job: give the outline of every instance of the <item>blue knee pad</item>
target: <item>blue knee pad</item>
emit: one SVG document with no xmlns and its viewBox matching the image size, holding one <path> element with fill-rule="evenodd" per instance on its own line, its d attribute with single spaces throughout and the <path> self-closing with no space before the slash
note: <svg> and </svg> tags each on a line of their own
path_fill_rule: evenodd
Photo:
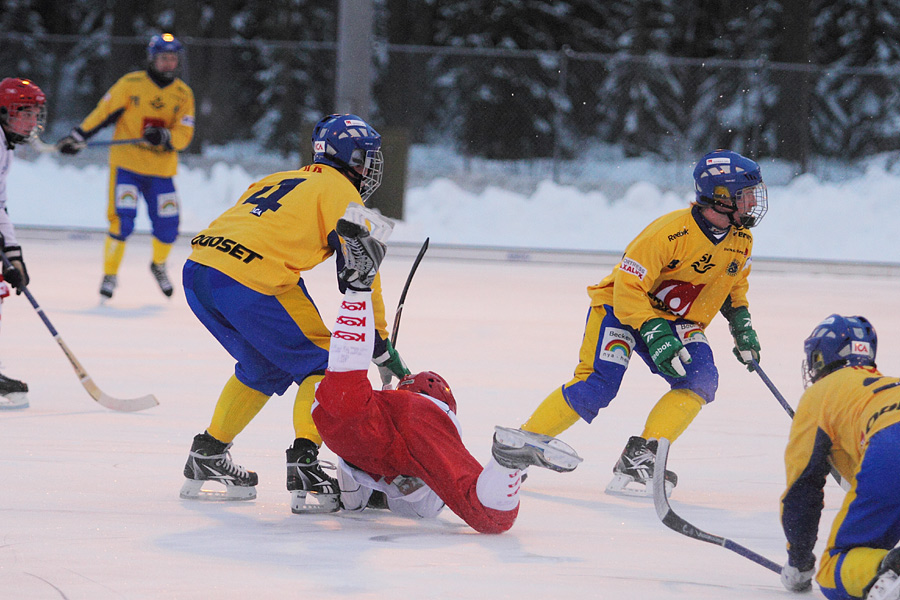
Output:
<svg viewBox="0 0 900 600">
<path fill-rule="evenodd" d="M 569 406 L 583 419 L 590 424 L 600 410 L 608 406 L 618 393 L 625 367 L 610 367 L 610 370 L 621 371 L 608 377 L 602 373 L 594 372 L 590 374 L 587 380 L 574 382 L 570 385 L 563 386 L 562 393 Z"/>
<path fill-rule="evenodd" d="M 163 243 L 167 244 L 171 244 L 175 242 L 177 238 L 179 226 L 179 220 L 177 216 L 173 218 L 158 218 L 152 222 L 152 230 L 153 236 Z"/>
<path fill-rule="evenodd" d="M 714 401 L 718 385 L 718 371 L 714 361 L 712 350 L 704 335 L 697 335 L 691 338 L 681 338 L 691 356 L 691 363 L 684 365 L 686 373 L 684 377 L 676 378 L 660 373 L 650 357 L 646 345 L 641 342 L 635 350 L 653 372 L 663 377 L 672 389 L 684 389 L 692 391 L 701 397 L 707 404 Z"/>
<path fill-rule="evenodd" d="M 686 366 L 687 375 L 683 378 L 676 379 L 667 377 L 672 389 L 684 389 L 692 391 L 701 397 L 708 404 L 714 401 L 718 385 L 718 371 L 714 363 L 711 349 L 708 344 L 704 343 L 695 343 L 686 345 L 692 357 L 692 362 Z"/>
</svg>

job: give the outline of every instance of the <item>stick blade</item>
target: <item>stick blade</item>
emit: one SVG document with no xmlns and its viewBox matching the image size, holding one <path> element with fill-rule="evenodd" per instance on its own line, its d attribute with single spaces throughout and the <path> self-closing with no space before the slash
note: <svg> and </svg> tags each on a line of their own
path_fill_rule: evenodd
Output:
<svg viewBox="0 0 900 600">
<path fill-rule="evenodd" d="M 90 377 L 85 377 L 82 381 L 83 386 L 94 399 L 100 405 L 111 410 L 122 412 L 135 412 L 151 408 L 158 405 L 159 403 L 155 395 L 151 394 L 135 398 L 122 399 L 112 397 L 105 393 L 92 381 Z"/>
<path fill-rule="evenodd" d="M 667 460 L 667 456 L 670 444 L 669 440 L 665 438 L 659 438 L 658 443 L 655 468 L 652 482 L 653 498 L 656 511 L 660 520 L 666 523 L 666 518 L 671 509 L 665 491 L 665 471 Z"/>
</svg>

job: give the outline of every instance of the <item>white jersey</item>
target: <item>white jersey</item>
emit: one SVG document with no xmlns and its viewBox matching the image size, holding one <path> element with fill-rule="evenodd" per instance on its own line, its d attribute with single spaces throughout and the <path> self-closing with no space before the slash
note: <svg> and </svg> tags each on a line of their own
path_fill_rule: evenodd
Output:
<svg viewBox="0 0 900 600">
<path fill-rule="evenodd" d="M 0 233 L 4 238 L 6 247 L 19 245 L 15 233 L 12 223 L 7 212 L 7 199 L 6 184 L 7 178 L 12 162 L 14 152 L 8 145 L 5 133 L 0 126 Z"/>
</svg>

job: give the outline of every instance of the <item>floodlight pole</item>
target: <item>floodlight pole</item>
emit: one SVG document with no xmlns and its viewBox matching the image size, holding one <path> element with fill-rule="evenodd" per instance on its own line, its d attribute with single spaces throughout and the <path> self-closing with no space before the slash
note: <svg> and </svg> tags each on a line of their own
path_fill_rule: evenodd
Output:
<svg viewBox="0 0 900 600">
<path fill-rule="evenodd" d="M 373 0 L 340 0 L 339 6 L 336 62 L 335 109 L 337 113 L 350 113 L 358 115 L 365 119 L 371 119 L 373 73 L 374 31 L 374 11 Z"/>
</svg>

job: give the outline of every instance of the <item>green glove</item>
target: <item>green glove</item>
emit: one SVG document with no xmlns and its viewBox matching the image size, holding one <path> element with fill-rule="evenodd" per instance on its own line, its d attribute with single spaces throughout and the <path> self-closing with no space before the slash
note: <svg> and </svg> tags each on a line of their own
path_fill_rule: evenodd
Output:
<svg viewBox="0 0 900 600">
<path fill-rule="evenodd" d="M 410 371 L 399 354 L 394 348 L 389 340 L 385 340 L 386 344 L 386 351 L 378 357 L 373 357 L 372 362 L 378 367 L 383 383 L 389 383 L 393 375 L 400 379 L 410 374 Z"/>
<path fill-rule="evenodd" d="M 679 378 L 687 375 L 683 364 L 689 364 L 691 360 L 690 354 L 679 339 L 673 333 L 669 321 L 662 318 L 653 318 L 644 323 L 640 330 L 640 334 L 649 350 L 650 356 L 660 372 L 671 377 Z"/>
<path fill-rule="evenodd" d="M 746 366 L 751 373 L 754 369 L 750 362 L 751 358 L 754 361 L 759 362 L 760 358 L 760 346 L 757 334 L 753 328 L 749 311 L 747 307 L 740 307 L 732 310 L 728 318 L 730 331 L 733 337 L 735 346 L 733 352 L 739 361 Z"/>
</svg>

